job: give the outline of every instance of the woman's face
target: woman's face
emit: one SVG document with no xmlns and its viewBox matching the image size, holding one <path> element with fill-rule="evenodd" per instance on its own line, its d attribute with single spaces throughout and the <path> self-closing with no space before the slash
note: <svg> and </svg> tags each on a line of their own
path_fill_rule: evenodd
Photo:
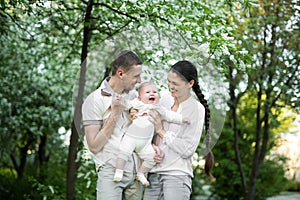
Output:
<svg viewBox="0 0 300 200">
<path fill-rule="evenodd" d="M 193 84 L 190 82 L 194 82 L 193 81 L 189 82 L 186 81 L 177 74 L 174 72 L 170 71 L 168 75 L 168 85 L 171 92 L 171 95 L 175 98 L 180 99 L 185 98 L 190 96 L 190 88 L 191 88 Z"/>
</svg>

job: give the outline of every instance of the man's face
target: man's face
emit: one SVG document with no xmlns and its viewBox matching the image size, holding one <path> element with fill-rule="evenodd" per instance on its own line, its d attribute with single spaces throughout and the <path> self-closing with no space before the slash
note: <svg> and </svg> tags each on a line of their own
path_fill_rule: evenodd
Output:
<svg viewBox="0 0 300 200">
<path fill-rule="evenodd" d="M 124 88 L 123 91 L 125 93 L 127 93 L 135 88 L 135 86 L 137 83 L 141 83 L 141 79 L 142 67 L 141 65 L 133 65 L 129 71 L 125 72 L 122 78 L 123 81 L 122 82 Z"/>
</svg>

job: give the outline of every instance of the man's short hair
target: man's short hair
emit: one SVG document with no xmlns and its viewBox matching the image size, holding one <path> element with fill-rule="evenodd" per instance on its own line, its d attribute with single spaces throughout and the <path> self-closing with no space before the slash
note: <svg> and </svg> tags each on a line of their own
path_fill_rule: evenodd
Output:
<svg viewBox="0 0 300 200">
<path fill-rule="evenodd" d="M 130 70 L 133 65 L 141 65 L 142 63 L 142 61 L 137 54 L 136 55 L 133 51 L 127 50 L 123 50 L 112 63 L 112 75 L 115 75 L 118 69 L 120 68 L 124 70 L 126 72 Z"/>
</svg>

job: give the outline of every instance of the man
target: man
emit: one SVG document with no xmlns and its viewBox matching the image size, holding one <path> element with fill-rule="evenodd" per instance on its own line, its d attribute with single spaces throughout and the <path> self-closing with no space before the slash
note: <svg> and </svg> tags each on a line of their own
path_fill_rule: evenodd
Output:
<svg viewBox="0 0 300 200">
<path fill-rule="evenodd" d="M 118 57 L 112 62 L 112 76 L 107 78 L 102 82 L 100 87 L 89 95 L 83 103 L 82 112 L 84 130 L 86 143 L 93 156 L 98 175 L 97 188 L 97 200 L 119 200 L 124 199 L 137 200 L 142 198 L 142 187 L 140 183 L 135 181 L 136 171 L 137 157 L 133 156 L 128 161 L 124 169 L 124 175 L 122 181 L 114 183 L 113 179 L 117 155 L 119 151 L 119 145 L 123 135 L 125 133 L 129 120 L 124 110 L 125 106 L 125 101 L 135 97 L 135 93 L 133 90 L 136 84 L 141 82 L 142 62 L 140 58 L 136 54 L 127 50 L 120 53 Z"/>
</svg>

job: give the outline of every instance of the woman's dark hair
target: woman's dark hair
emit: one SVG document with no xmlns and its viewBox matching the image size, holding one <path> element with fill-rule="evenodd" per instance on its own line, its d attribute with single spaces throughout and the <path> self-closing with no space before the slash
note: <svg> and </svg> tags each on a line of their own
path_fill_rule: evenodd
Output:
<svg viewBox="0 0 300 200">
<path fill-rule="evenodd" d="M 123 50 L 112 63 L 112 75 L 115 75 L 117 71 L 118 68 L 122 68 L 126 73 L 133 65 L 141 65 L 142 63 L 142 61 L 137 54 L 136 55 L 133 51 L 127 50 Z"/>
<path fill-rule="evenodd" d="M 210 143 L 210 110 L 207 103 L 206 99 L 205 99 L 199 86 L 198 79 L 198 75 L 196 67 L 190 62 L 185 60 L 178 62 L 172 66 L 170 71 L 174 72 L 180 76 L 183 80 L 189 82 L 192 80 L 194 80 L 193 90 L 202 105 L 204 106 L 205 110 L 205 133 L 206 133 L 205 137 L 205 141 L 207 152 L 207 154 L 205 158 L 205 166 L 204 168 L 205 172 L 211 181 L 215 180 L 211 173 L 214 163 L 214 157 L 211 151 L 209 143 Z"/>
</svg>

